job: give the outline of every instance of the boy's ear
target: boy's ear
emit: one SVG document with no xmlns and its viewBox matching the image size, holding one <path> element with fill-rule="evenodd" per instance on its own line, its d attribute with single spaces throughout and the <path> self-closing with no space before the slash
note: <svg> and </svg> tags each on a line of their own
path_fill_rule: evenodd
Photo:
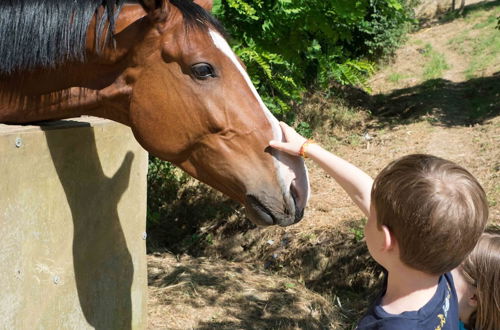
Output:
<svg viewBox="0 0 500 330">
<path fill-rule="evenodd" d="M 383 235 L 383 240 L 384 238 L 383 245 L 383 249 L 384 251 L 388 251 L 392 250 L 397 246 L 397 242 L 394 236 L 387 226 L 383 225 L 381 227 Z"/>
</svg>

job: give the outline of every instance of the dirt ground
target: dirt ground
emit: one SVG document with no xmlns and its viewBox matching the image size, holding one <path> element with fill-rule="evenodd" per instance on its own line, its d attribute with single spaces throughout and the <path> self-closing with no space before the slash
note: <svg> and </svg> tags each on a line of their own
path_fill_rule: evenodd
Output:
<svg viewBox="0 0 500 330">
<path fill-rule="evenodd" d="M 312 194 L 304 219 L 299 224 L 285 228 L 257 228 L 245 219 L 239 206 L 207 187 L 189 180 L 178 192 L 178 199 L 170 203 L 176 216 L 171 219 L 162 219 L 163 225 L 147 235 L 154 241 L 149 244 L 148 266 L 149 278 L 148 329 L 351 329 L 380 287 L 381 270 L 369 256 L 363 238 L 363 216 L 336 183 L 316 166 L 308 160 Z M 315 124 L 315 139 L 328 149 L 355 164 L 374 176 L 391 160 L 410 153 L 428 153 L 452 160 L 468 169 L 482 184 L 488 196 L 490 208 L 490 224 L 500 226 L 500 74 L 499 37 L 490 34 L 493 24 L 490 18 L 500 15 L 499 1 L 468 8 L 464 17 L 451 17 L 412 34 L 406 44 L 397 53 L 394 61 L 381 68 L 370 81 L 371 95 L 355 89 L 344 91 L 345 101 L 327 99 L 317 94 L 309 96 L 301 118 Z M 425 74 L 429 64 L 436 58 L 444 64 L 429 76 Z M 487 46 L 476 44 L 487 35 Z"/>
</svg>

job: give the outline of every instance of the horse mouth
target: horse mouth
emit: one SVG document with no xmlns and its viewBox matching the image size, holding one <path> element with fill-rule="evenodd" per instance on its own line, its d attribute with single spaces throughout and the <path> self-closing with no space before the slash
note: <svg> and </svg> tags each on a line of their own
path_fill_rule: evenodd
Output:
<svg viewBox="0 0 500 330">
<path fill-rule="evenodd" d="M 297 198 L 295 193 L 292 189 L 290 192 L 291 206 L 294 210 L 290 210 L 290 207 L 285 207 L 284 211 L 273 212 L 271 207 L 268 206 L 254 195 L 247 195 L 245 206 L 247 217 L 253 222 L 258 225 L 267 226 L 273 225 L 288 226 L 298 222 L 302 219 L 304 211 L 299 209 L 297 205 Z"/>
<path fill-rule="evenodd" d="M 276 224 L 277 222 L 275 217 L 269 209 L 256 197 L 252 195 L 248 195 L 246 199 L 246 212 L 251 221 L 255 223 L 255 224 L 267 226 Z"/>
</svg>

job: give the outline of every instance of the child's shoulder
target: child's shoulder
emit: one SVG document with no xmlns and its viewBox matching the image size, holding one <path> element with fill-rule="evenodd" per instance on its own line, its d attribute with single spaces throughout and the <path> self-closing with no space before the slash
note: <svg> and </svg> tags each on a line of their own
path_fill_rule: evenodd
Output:
<svg viewBox="0 0 500 330">
<path fill-rule="evenodd" d="M 416 311 L 410 311 L 399 314 L 391 314 L 385 311 L 381 305 L 383 293 L 379 296 L 368 311 L 359 322 L 357 329 L 361 330 L 376 329 L 392 330 L 393 329 L 423 329 L 454 330 L 458 328 L 458 303 L 451 274 L 448 273 L 440 277 L 439 282 L 436 292 L 429 302 L 425 304 L 422 308 Z"/>
</svg>

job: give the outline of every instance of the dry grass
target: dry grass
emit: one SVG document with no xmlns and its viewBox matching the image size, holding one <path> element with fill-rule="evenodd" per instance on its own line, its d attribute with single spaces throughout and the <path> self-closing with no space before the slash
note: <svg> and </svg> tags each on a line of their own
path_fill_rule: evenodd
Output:
<svg viewBox="0 0 500 330">
<path fill-rule="evenodd" d="M 272 276 L 247 263 L 237 263 L 216 259 L 183 257 L 178 259 L 169 254 L 154 254 L 149 260 L 149 329 L 267 329 L 271 328 L 292 329 L 315 329 L 337 326 L 332 323 L 333 308 L 331 302 L 322 296 L 304 288 L 298 281 L 289 278 Z"/>
</svg>

